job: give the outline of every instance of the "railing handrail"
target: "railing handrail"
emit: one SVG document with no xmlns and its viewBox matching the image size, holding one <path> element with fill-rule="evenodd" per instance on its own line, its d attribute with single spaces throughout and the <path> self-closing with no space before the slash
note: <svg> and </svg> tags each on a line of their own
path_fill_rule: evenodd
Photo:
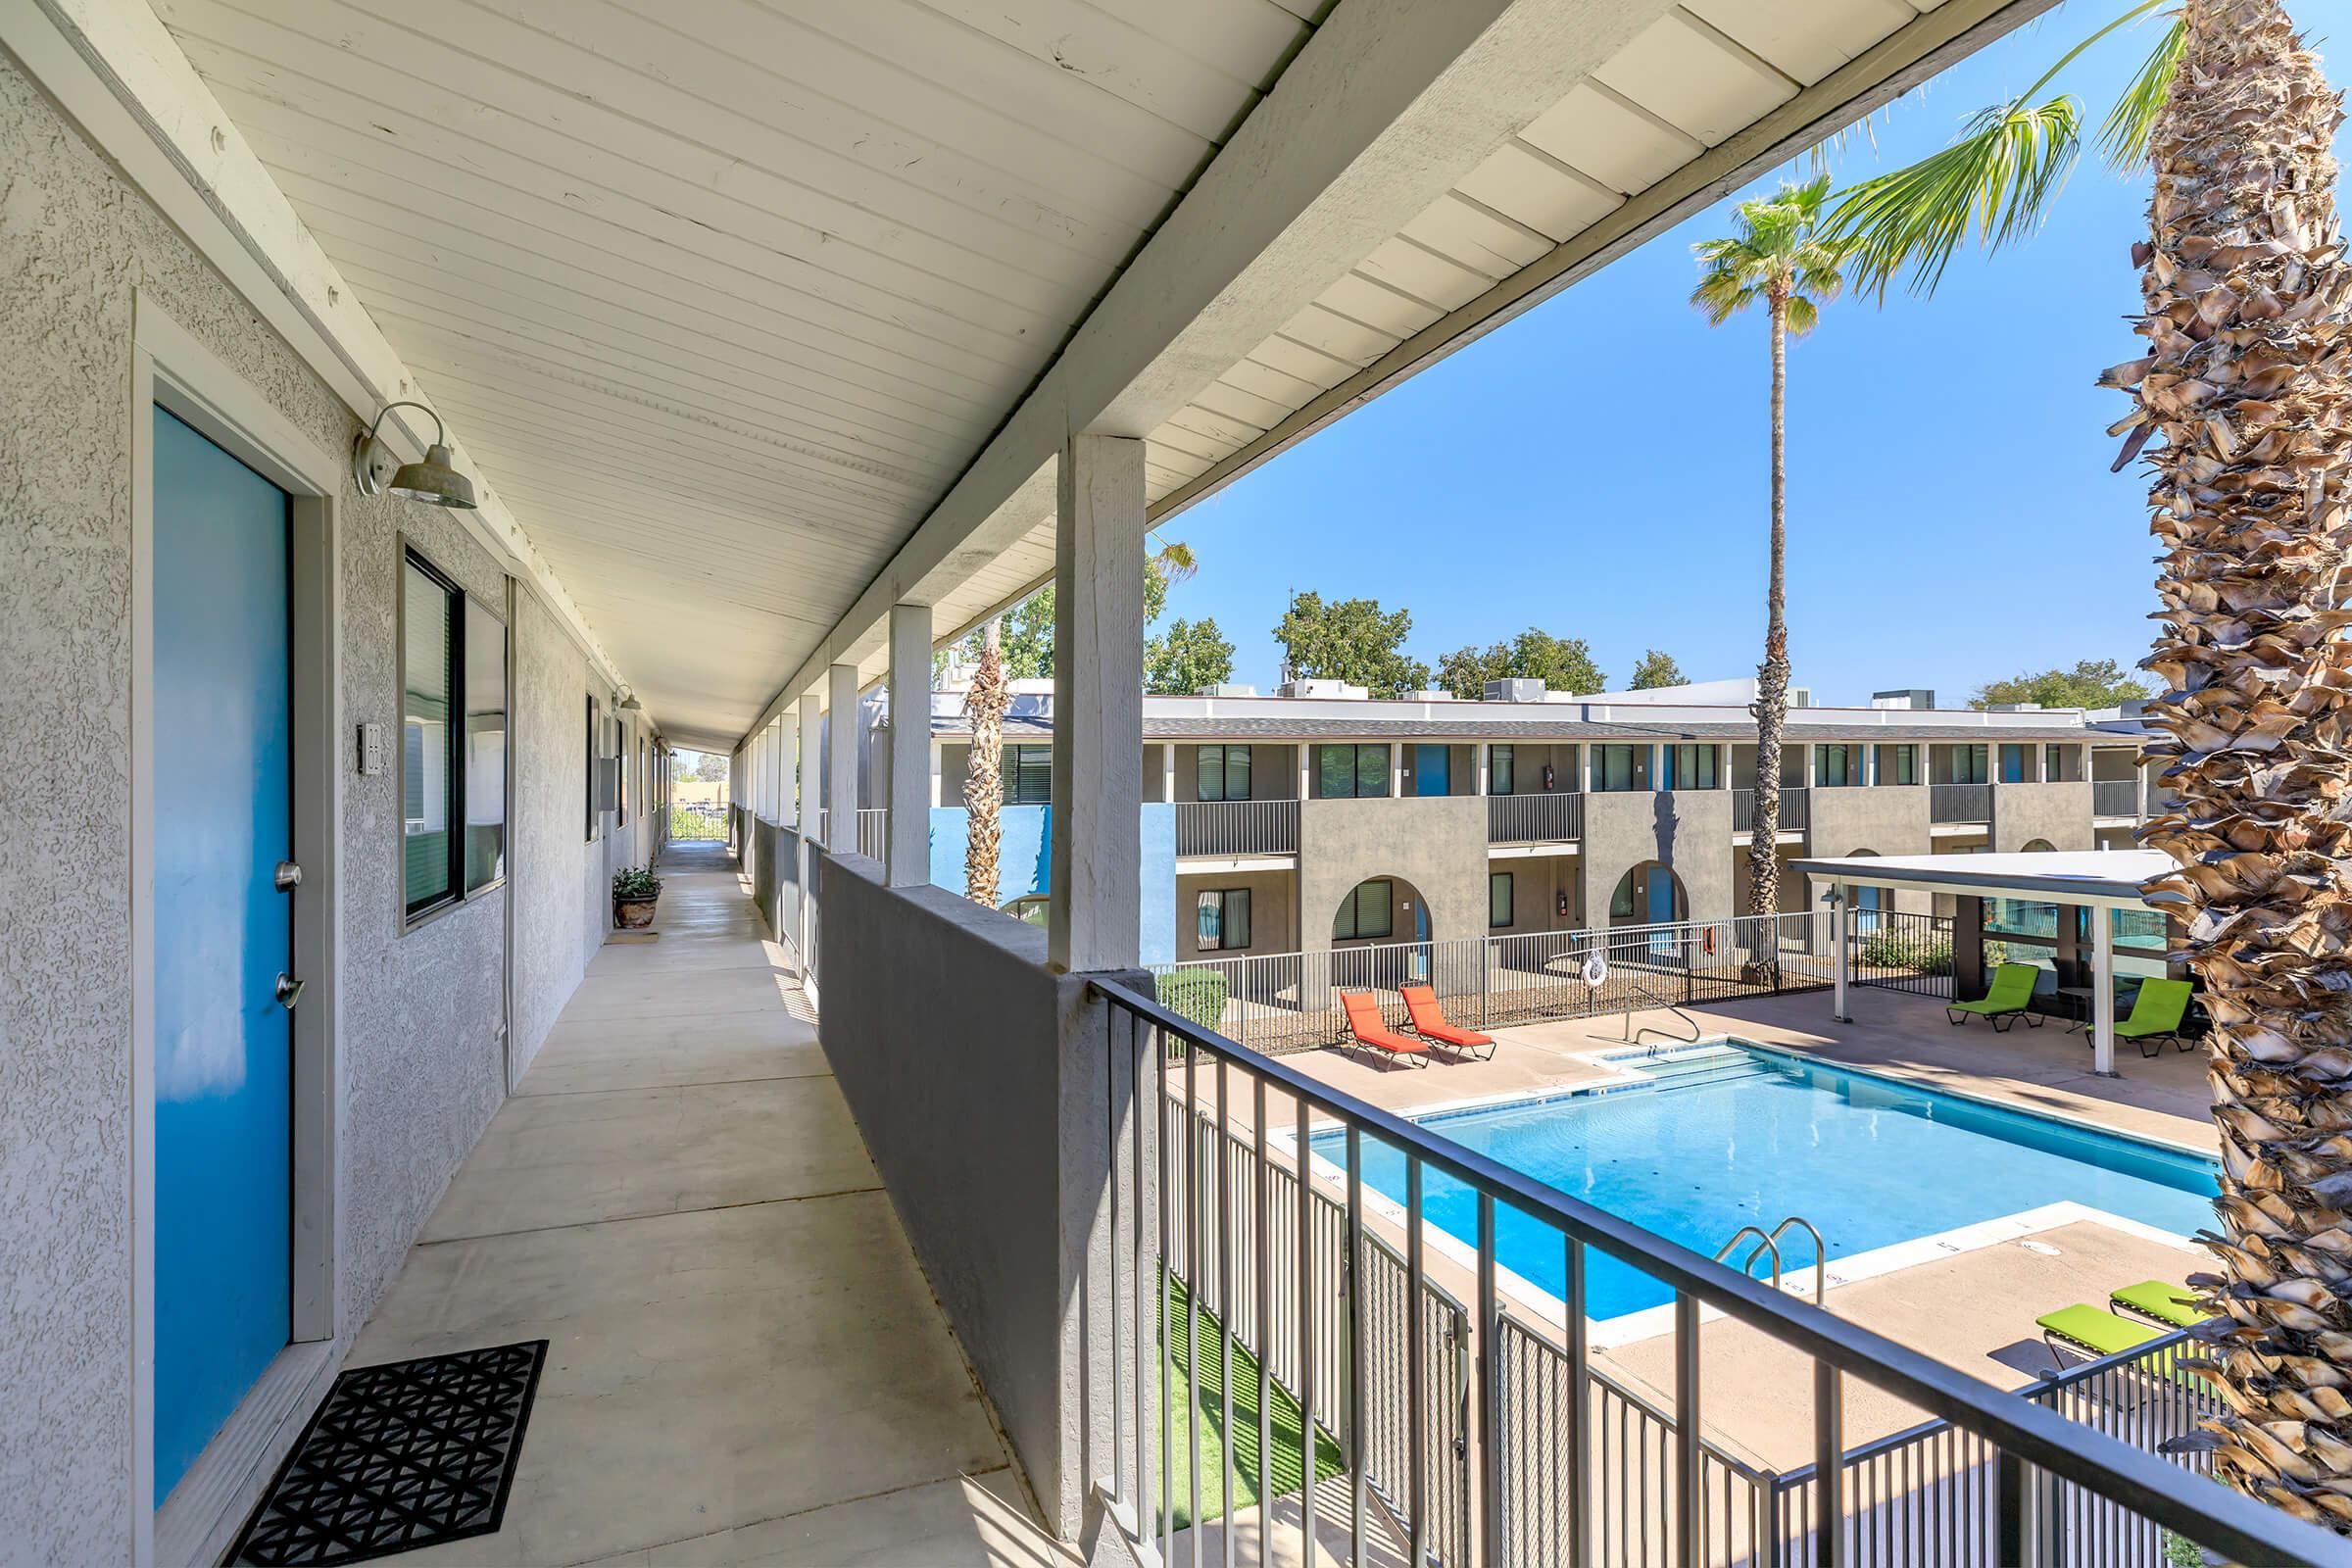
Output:
<svg viewBox="0 0 2352 1568">
<path fill-rule="evenodd" d="M 2200 1544 L 2250 1560 L 2319 1567 L 2341 1559 L 2341 1538 L 2223 1486 L 2201 1489 L 2195 1500 L 2182 1496 L 2180 1468 L 2036 1403 L 2019 1398 L 1925 1354 L 1765 1285 L 1455 1142 L 1190 1022 L 1116 981 L 1096 977 L 1089 990 L 1175 1038 L 1243 1069 L 1532 1217 L 1741 1321 L 1758 1324 L 1781 1343 L 1988 1440 L 2009 1454 L 2097 1493 Z"/>
</svg>

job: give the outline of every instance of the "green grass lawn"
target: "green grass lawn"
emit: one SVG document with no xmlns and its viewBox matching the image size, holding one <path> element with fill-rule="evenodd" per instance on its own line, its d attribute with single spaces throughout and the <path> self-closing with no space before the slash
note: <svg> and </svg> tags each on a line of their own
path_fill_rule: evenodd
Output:
<svg viewBox="0 0 2352 1568">
<path fill-rule="evenodd" d="M 1228 1431 L 1233 1445 L 1237 1510 L 1256 1505 L 1259 1461 L 1258 1362 L 1241 1344 L 1235 1346 L 1229 1418 L 1222 1375 L 1222 1332 L 1218 1319 L 1203 1307 L 1197 1314 L 1200 1360 L 1200 1501 L 1201 1518 L 1213 1520 L 1224 1516 L 1224 1451 Z M 1166 1390 L 1175 1432 L 1172 1446 L 1176 1528 L 1186 1528 L 1191 1521 L 1192 1376 L 1186 1328 L 1189 1295 L 1182 1283 L 1171 1281 L 1170 1316 L 1171 1373 Z M 1272 1388 L 1272 1483 L 1277 1496 L 1299 1491 L 1302 1465 L 1301 1415 L 1297 1399 L 1277 1383 Z M 1318 1427 L 1316 1435 L 1316 1479 L 1337 1475 L 1344 1466 L 1336 1440 Z"/>
</svg>

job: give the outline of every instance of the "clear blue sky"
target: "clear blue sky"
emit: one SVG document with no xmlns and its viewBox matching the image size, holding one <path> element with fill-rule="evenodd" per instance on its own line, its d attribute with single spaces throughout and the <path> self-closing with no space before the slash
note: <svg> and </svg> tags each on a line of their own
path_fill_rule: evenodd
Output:
<svg viewBox="0 0 2352 1568">
<path fill-rule="evenodd" d="M 1646 647 L 1667 650 L 1693 680 L 1751 674 L 1761 653 L 1767 514 L 1767 337 L 1760 315 L 1712 329 L 1689 306 L 1692 241 L 1726 231 L 1727 200 L 1404 384 L 1177 519 L 1168 532 L 1201 553 L 1202 572 L 1172 591 L 1168 616 L 1213 616 L 1237 649 L 1236 679 L 1270 688 L 1281 658 L 1271 634 L 1294 588 L 1411 610 L 1410 651 L 1434 666 L 1445 651 L 1507 638 L 1529 625 L 1587 640 L 1615 686 Z M 2126 397 L 2091 385 L 2096 370 L 2141 352 L 2122 317 L 2138 306 L 2130 245 L 2145 233 L 2146 182 L 2109 173 L 2090 147 L 2042 232 L 1994 256 L 1959 253 L 1932 301 L 1841 299 L 1790 352 L 1788 599 L 1794 677 L 1824 703 L 1864 701 L 1871 689 L 1927 685 L 1955 706 L 1984 681 L 2094 657 L 2135 663 L 2148 647 L 2153 572 L 2140 471 L 2108 474 Z M 1835 168 L 1841 182 L 1909 161 L 1946 143 L 1967 113 L 2021 91 L 2069 47 L 2125 9 L 2122 0 L 2072 0 L 1894 105 Z M 2093 127 L 2155 38 L 2146 24 L 2107 38 L 2053 85 L 2074 90 Z M 2352 66 L 2328 57 L 2328 40 L 2352 38 L 2352 0 L 2289 0 L 2340 86 Z M 1784 170 L 1733 199 L 1771 190 Z"/>
</svg>

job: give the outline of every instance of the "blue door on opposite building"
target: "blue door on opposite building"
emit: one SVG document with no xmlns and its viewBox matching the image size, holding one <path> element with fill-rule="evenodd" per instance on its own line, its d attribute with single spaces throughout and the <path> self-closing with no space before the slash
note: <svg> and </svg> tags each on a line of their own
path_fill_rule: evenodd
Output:
<svg viewBox="0 0 2352 1568">
<path fill-rule="evenodd" d="M 1415 794 L 1422 797 L 1444 797 L 1450 793 L 1449 765 L 1450 760 L 1449 748 L 1443 745 L 1417 745 L 1415 749 Z"/>
<path fill-rule="evenodd" d="M 288 508 L 286 495 L 159 407 L 154 412 L 154 816 L 155 1498 L 165 1498 L 291 1336 L 291 1014 L 273 995 L 278 975 L 291 967 L 291 899 L 272 882 L 277 862 L 291 858 Z"/>
</svg>

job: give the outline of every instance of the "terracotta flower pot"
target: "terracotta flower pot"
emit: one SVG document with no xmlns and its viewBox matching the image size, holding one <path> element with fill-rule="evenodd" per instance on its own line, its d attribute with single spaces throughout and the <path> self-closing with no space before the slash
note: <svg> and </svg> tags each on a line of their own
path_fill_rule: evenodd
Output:
<svg viewBox="0 0 2352 1568">
<path fill-rule="evenodd" d="M 635 900 L 614 899 L 613 906 L 615 926 L 619 929 L 634 930 L 649 928 L 653 922 L 658 905 L 658 895 L 655 899 Z"/>
</svg>

